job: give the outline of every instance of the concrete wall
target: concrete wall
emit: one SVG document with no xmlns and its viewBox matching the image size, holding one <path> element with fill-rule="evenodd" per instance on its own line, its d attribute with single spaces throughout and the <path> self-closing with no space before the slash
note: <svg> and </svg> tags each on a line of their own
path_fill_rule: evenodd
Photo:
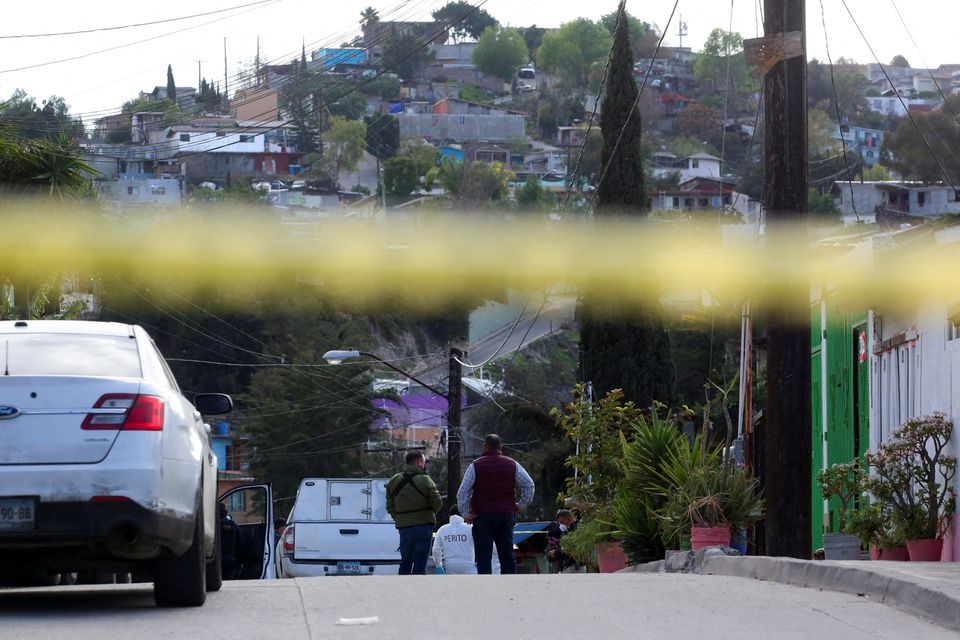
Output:
<svg viewBox="0 0 960 640">
<path fill-rule="evenodd" d="M 400 127 L 400 137 L 423 137 L 438 143 L 449 141 L 460 143 L 472 141 L 505 142 L 523 138 L 525 134 L 524 115 L 454 115 L 408 114 L 397 114 Z"/>
</svg>

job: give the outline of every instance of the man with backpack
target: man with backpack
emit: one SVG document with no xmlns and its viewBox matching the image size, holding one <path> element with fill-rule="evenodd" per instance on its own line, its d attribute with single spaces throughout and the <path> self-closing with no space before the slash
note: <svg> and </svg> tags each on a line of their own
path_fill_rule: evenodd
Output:
<svg viewBox="0 0 960 640">
<path fill-rule="evenodd" d="M 431 550 L 433 529 L 436 523 L 436 515 L 442 507 L 442 499 L 436 485 L 425 471 L 426 459 L 421 451 L 409 451 L 406 456 L 404 469 L 389 480 L 386 488 L 387 510 L 393 518 L 400 535 L 400 548 L 401 560 L 399 568 L 399 575 L 425 574 L 427 560 Z"/>
</svg>

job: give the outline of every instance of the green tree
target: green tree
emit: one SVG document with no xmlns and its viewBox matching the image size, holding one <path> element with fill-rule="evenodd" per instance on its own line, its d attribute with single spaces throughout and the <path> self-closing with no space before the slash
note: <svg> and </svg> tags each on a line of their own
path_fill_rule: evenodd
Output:
<svg viewBox="0 0 960 640">
<path fill-rule="evenodd" d="M 387 114 L 377 113 L 364 118 L 366 129 L 365 135 L 366 151 L 381 161 L 393 157 L 396 153 L 400 145 L 399 130 L 399 123 L 395 116 Z"/>
<path fill-rule="evenodd" d="M 808 153 L 810 159 L 830 157 L 842 151 L 841 141 L 835 138 L 834 134 L 838 129 L 835 115 L 826 111 L 827 106 L 824 102 L 813 108 L 808 108 L 807 115 L 808 141 Z"/>
<path fill-rule="evenodd" d="M 463 0 L 459 0 L 448 3 L 431 14 L 434 20 L 447 24 L 454 41 L 462 41 L 468 37 L 477 40 L 485 30 L 498 24 L 496 20 L 486 11 Z"/>
<path fill-rule="evenodd" d="M 362 27 L 375 23 L 379 21 L 379 16 L 378 12 L 374 7 L 369 6 L 361 12 L 361 18 L 360 23 Z"/>
<path fill-rule="evenodd" d="M 172 66 L 168 64 L 166 80 L 166 98 L 176 103 L 177 97 L 176 86 L 172 70 Z"/>
<path fill-rule="evenodd" d="M 645 212 L 647 203 L 641 154 L 641 116 L 637 107 L 638 90 L 633 77 L 633 57 L 630 49 L 628 25 L 624 5 L 621 1 L 619 22 L 615 31 L 600 121 L 600 127 L 603 139 L 601 161 L 605 174 L 598 184 L 594 201 L 598 213 L 639 215 Z"/>
<path fill-rule="evenodd" d="M 414 161 L 419 176 L 424 176 L 433 168 L 437 165 L 437 160 L 439 156 L 439 150 L 435 146 L 420 139 L 407 139 L 402 142 L 398 151 L 399 155 L 405 156 L 410 158 Z"/>
<path fill-rule="evenodd" d="M 630 43 L 631 49 L 637 58 L 651 57 L 654 53 L 660 38 L 659 31 L 655 25 L 640 20 L 627 12 L 627 18 L 630 35 Z M 613 12 L 601 16 L 600 21 L 612 37 L 615 31 L 617 23 L 617 12 Z"/>
<path fill-rule="evenodd" d="M 361 120 L 366 113 L 367 103 L 367 97 L 353 81 L 339 80 L 329 84 L 333 86 L 328 91 L 328 103 L 327 108 L 331 117 L 340 116 L 348 120 Z"/>
<path fill-rule="evenodd" d="M 385 161 L 383 171 L 383 181 L 387 196 L 398 198 L 405 198 L 418 188 L 420 176 L 416 161 L 407 156 L 395 156 Z"/>
<path fill-rule="evenodd" d="M 285 83 L 281 93 L 281 104 L 288 112 L 294 128 L 293 143 L 301 153 L 322 153 L 322 134 L 328 126 L 326 109 L 324 101 L 323 84 L 320 76 L 294 59 L 291 64 L 292 70 L 290 79 Z"/>
<path fill-rule="evenodd" d="M 549 211 L 556 203 L 556 197 L 550 192 L 543 187 L 538 177 L 534 175 L 530 175 L 526 180 L 523 186 L 517 191 L 516 196 L 518 208 L 524 211 L 537 212 Z"/>
<path fill-rule="evenodd" d="M 588 292 L 583 297 L 581 312 L 581 369 L 584 380 L 591 381 L 600 396 L 619 388 L 628 399 L 643 407 L 652 406 L 654 401 L 669 403 L 674 400 L 674 375 L 668 335 L 661 320 L 656 296 L 645 302 L 614 300 Z M 597 216 L 626 215 L 636 217 L 645 216 L 647 205 L 640 145 L 641 124 L 636 105 L 637 88 L 632 76 L 633 62 L 625 13 L 625 0 L 621 0 L 618 11 L 620 17 L 615 32 L 601 120 L 603 147 L 601 157 L 606 173 L 595 194 Z"/>
<path fill-rule="evenodd" d="M 749 81 L 749 73 L 743 47 L 741 34 L 734 32 L 728 32 L 721 29 L 714 29 L 710 34 L 701 51 L 694 60 L 694 78 L 714 106 L 724 106 L 728 115 L 737 115 L 746 111 L 745 96 L 755 91 L 754 83 Z"/>
<path fill-rule="evenodd" d="M 529 52 L 523 38 L 516 29 L 507 27 L 493 26 L 486 29 L 480 37 L 473 55 L 473 62 L 481 72 L 495 76 L 508 83 L 515 77 L 520 66 L 529 60 Z"/>
<path fill-rule="evenodd" d="M 957 153 L 960 148 L 960 129 L 952 115 L 940 109 L 932 112 L 915 114 L 912 121 L 905 118 L 892 134 L 885 139 L 883 151 L 884 163 L 902 176 L 906 180 L 917 180 L 927 183 L 934 183 L 948 180 L 954 184 L 960 184 L 960 164 Z"/>
<path fill-rule="evenodd" d="M 349 120 L 339 116 L 332 116 L 330 123 L 330 128 L 326 134 L 325 156 L 330 163 L 331 174 L 336 177 L 339 182 L 340 171 L 354 172 L 362 159 L 365 147 L 366 125 L 363 121 Z"/>
<path fill-rule="evenodd" d="M 911 66 L 907 59 L 903 55 L 897 54 L 892 59 L 889 64 L 889 66 L 903 68 L 910 68 Z"/>
<path fill-rule="evenodd" d="M 34 98 L 21 89 L 17 89 L 0 107 L 0 123 L 9 123 L 12 127 L 8 132 L 15 137 L 30 139 L 38 139 L 48 137 L 57 137 L 61 134 L 65 134 L 70 138 L 79 140 L 86 137 L 82 121 L 70 115 L 68 106 L 63 98 L 54 95 L 43 101 L 38 105 Z"/>
<path fill-rule="evenodd" d="M 402 80 L 413 81 L 419 79 L 424 68 L 434 57 L 434 53 L 419 36 L 411 32 L 404 33 L 394 33 L 387 37 L 382 49 L 382 64 L 384 69 L 396 73 Z"/>
<path fill-rule="evenodd" d="M 226 101 L 224 97 L 212 83 L 208 83 L 205 78 L 201 80 L 199 92 L 196 100 L 198 110 L 202 113 L 222 113 Z"/>
<path fill-rule="evenodd" d="M 537 58 L 537 52 L 542 43 L 542 40 L 546 30 L 535 25 L 531 25 L 530 27 L 518 28 L 518 31 L 522 36 L 530 54 L 530 59 L 536 63 Z"/>
<path fill-rule="evenodd" d="M 74 141 L 62 133 L 42 139 L 18 139 L 16 132 L 7 126 L 0 129 L 0 190 L 17 195 L 43 195 L 62 200 L 75 200 L 92 197 L 94 193 L 90 178 L 98 172 L 83 161 L 81 152 Z"/>
<path fill-rule="evenodd" d="M 698 102 L 694 102 L 685 107 L 674 119 L 674 129 L 679 135 L 707 143 L 715 148 L 720 148 L 724 131 L 721 112 L 714 108 Z"/>
<path fill-rule="evenodd" d="M 589 88 L 591 75 L 598 65 L 604 61 L 610 49 L 611 37 L 602 25 L 584 18 L 579 18 L 574 21 L 562 24 L 559 29 L 545 33 L 537 57 L 537 63 L 542 70 L 563 74 L 570 82 L 573 87 Z"/>
<path fill-rule="evenodd" d="M 863 169 L 863 179 L 866 181 L 884 181 L 890 179 L 889 171 L 882 164 L 876 164 L 871 167 L 867 167 Z"/>
<path fill-rule="evenodd" d="M 822 108 L 833 115 L 835 120 L 838 109 L 840 117 L 853 123 L 869 126 L 870 111 L 866 102 L 867 80 L 862 72 L 852 66 L 835 64 L 831 66 L 820 62 L 814 58 L 807 64 L 807 104 L 809 108 L 825 104 Z"/>
<path fill-rule="evenodd" d="M 500 163 L 488 164 L 481 162 L 448 160 L 442 162 L 438 175 L 438 179 L 452 200 L 466 210 L 475 210 L 493 203 L 505 200 L 508 193 L 508 184 L 509 174 Z"/>
</svg>

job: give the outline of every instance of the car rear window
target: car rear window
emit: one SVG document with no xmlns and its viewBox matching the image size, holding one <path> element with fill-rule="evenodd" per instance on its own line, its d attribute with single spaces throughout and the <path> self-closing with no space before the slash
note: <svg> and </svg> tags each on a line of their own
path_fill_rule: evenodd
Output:
<svg viewBox="0 0 960 640">
<path fill-rule="evenodd" d="M 0 360 L 3 364 L 3 375 L 67 375 L 142 378 L 136 341 L 126 336 L 114 336 L 75 334 L 0 334 Z"/>
</svg>

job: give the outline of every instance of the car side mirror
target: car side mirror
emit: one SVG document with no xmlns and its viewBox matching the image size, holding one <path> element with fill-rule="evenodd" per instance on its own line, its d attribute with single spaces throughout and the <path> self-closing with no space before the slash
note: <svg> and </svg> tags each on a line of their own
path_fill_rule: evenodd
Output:
<svg viewBox="0 0 960 640">
<path fill-rule="evenodd" d="M 219 415 L 229 413 L 233 408 L 233 404 L 232 399 L 229 395 L 216 393 L 203 393 L 196 396 L 194 400 L 194 405 L 201 414 L 206 415 Z"/>
</svg>

